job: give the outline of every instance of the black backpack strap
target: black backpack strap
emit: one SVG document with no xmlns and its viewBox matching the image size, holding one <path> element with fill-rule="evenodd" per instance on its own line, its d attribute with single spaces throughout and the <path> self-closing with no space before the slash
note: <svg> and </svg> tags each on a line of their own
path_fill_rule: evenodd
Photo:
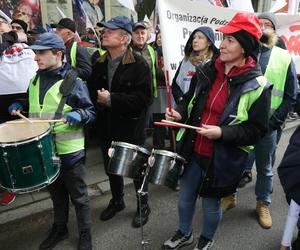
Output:
<svg viewBox="0 0 300 250">
<path fill-rule="evenodd" d="M 62 95 L 62 98 L 55 113 L 54 119 L 58 119 L 62 118 L 62 111 L 67 99 L 73 88 L 75 83 L 75 81 L 78 75 L 77 71 L 73 69 L 71 69 L 66 75 L 61 85 L 59 90 Z"/>
</svg>

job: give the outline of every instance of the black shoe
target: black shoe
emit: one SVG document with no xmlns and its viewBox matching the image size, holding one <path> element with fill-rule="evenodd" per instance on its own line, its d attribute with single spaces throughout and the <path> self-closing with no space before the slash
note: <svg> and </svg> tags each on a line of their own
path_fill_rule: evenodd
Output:
<svg viewBox="0 0 300 250">
<path fill-rule="evenodd" d="M 172 237 L 163 243 L 162 249 L 167 250 L 176 250 L 182 247 L 183 246 L 189 245 L 193 243 L 193 234 L 191 233 L 190 235 L 186 236 L 179 230 L 177 231 L 176 231 L 174 236 L 172 236 Z"/>
<path fill-rule="evenodd" d="M 66 226 L 61 227 L 56 225 L 57 224 L 53 224 L 51 231 L 47 238 L 40 244 L 39 249 L 40 250 L 50 250 L 54 248 L 58 243 L 59 242 L 68 238 L 68 230 Z"/>
<path fill-rule="evenodd" d="M 100 216 L 100 220 L 105 221 L 110 219 L 114 217 L 116 213 L 121 211 L 125 208 L 125 204 L 123 200 L 117 202 L 112 199 L 111 199 L 109 203 L 107 208 L 104 210 L 103 211 Z"/>
<path fill-rule="evenodd" d="M 248 182 L 249 184 L 252 180 L 252 173 L 250 172 L 244 172 L 244 173 L 238 185 L 239 188 L 245 187 Z"/>
<path fill-rule="evenodd" d="M 149 215 L 151 212 L 150 208 L 148 204 L 142 204 L 141 215 L 141 219 L 140 216 L 140 212 L 138 207 L 137 210 L 137 211 L 132 221 L 132 227 L 137 228 L 141 227 L 141 226 L 146 224 L 148 222 L 149 216 Z"/>
<path fill-rule="evenodd" d="M 78 250 L 92 250 L 92 245 L 91 234 L 90 229 L 86 229 L 88 230 L 84 230 L 80 232 L 79 240 L 78 245 Z"/>
<path fill-rule="evenodd" d="M 197 246 L 193 249 L 196 250 L 207 250 L 212 248 L 214 242 L 212 241 L 214 240 L 210 240 L 205 237 L 201 235 L 198 241 Z"/>
</svg>

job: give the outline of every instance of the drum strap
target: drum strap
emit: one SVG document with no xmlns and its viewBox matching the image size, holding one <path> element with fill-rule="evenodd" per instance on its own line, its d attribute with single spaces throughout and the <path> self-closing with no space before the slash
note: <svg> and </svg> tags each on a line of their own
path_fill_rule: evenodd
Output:
<svg viewBox="0 0 300 250">
<path fill-rule="evenodd" d="M 62 94 L 62 98 L 55 113 L 54 119 L 60 119 L 62 116 L 62 111 L 65 104 L 67 100 L 68 95 L 70 94 L 74 86 L 76 78 L 77 78 L 78 74 L 76 70 L 72 69 L 66 74 L 66 75 L 60 87 L 60 93 Z"/>
</svg>

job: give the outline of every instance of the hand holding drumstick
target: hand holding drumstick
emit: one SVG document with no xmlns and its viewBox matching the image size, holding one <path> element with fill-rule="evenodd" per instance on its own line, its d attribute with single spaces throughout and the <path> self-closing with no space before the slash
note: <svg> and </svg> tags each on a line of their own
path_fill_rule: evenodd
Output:
<svg viewBox="0 0 300 250">
<path fill-rule="evenodd" d="M 222 134 L 222 131 L 220 127 L 215 125 L 212 125 L 202 124 L 202 126 L 196 129 L 196 132 L 208 138 L 208 139 L 212 139 L 212 140 L 221 138 Z M 180 114 L 180 113 L 173 109 L 172 108 L 170 112 L 169 109 L 166 109 L 166 116 L 165 114 L 166 120 L 173 121 L 178 121 L 182 119 L 182 117 Z"/>
</svg>

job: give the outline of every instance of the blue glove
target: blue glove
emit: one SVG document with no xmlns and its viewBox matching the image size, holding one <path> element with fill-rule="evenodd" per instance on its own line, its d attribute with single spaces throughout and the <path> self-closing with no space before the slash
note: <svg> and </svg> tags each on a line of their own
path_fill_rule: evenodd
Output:
<svg viewBox="0 0 300 250">
<path fill-rule="evenodd" d="M 19 102 L 15 102 L 11 104 L 8 108 L 8 111 L 11 115 L 12 111 L 18 111 L 16 110 L 22 111 L 23 109 L 22 104 Z"/>
<path fill-rule="evenodd" d="M 82 120 L 80 113 L 79 113 L 75 111 L 69 113 L 67 113 L 65 117 L 66 122 L 70 124 L 71 125 L 75 125 L 79 124 Z"/>
</svg>

